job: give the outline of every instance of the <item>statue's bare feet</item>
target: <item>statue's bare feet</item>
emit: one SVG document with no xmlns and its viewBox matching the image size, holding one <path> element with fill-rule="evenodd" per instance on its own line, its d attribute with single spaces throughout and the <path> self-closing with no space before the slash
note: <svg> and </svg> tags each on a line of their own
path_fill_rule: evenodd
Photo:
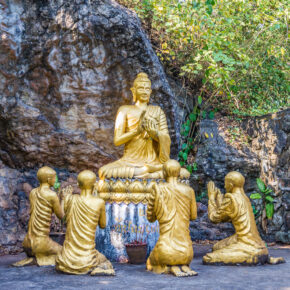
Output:
<svg viewBox="0 0 290 290">
<path fill-rule="evenodd" d="M 105 269 L 98 267 L 94 269 L 90 274 L 92 276 L 103 276 L 101 275 L 108 276 L 115 276 L 115 272 L 114 269 Z"/>
<path fill-rule="evenodd" d="M 146 267 L 148 271 L 152 271 L 153 269 L 153 268 L 150 262 L 150 261 L 149 257 L 146 262 Z"/>
<path fill-rule="evenodd" d="M 269 257 L 268 259 L 268 263 L 271 264 L 275 265 L 276 264 L 285 263 L 285 259 L 282 257 L 275 257 L 277 258 L 273 257 Z"/>
<path fill-rule="evenodd" d="M 204 256 L 203 257 L 203 263 L 206 264 L 211 263 L 211 259 L 212 261 L 210 254 L 209 253 Z"/>
<path fill-rule="evenodd" d="M 188 276 L 186 273 L 181 270 L 179 266 L 173 266 L 170 268 L 170 272 L 174 275 L 178 277 L 184 277 Z"/>
<path fill-rule="evenodd" d="M 17 267 L 29 266 L 37 264 L 36 263 L 35 258 L 31 257 L 27 257 L 29 258 L 26 258 L 17 262 L 12 264 L 12 266 Z"/>
<path fill-rule="evenodd" d="M 198 274 L 198 273 L 192 270 L 192 268 L 191 270 L 189 266 L 185 265 L 184 264 L 181 268 L 182 271 L 188 274 L 188 276 L 197 276 Z"/>
</svg>

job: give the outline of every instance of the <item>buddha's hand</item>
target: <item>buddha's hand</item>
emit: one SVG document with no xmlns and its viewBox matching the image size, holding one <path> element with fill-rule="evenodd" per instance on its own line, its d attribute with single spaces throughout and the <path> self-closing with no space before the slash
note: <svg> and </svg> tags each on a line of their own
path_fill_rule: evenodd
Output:
<svg viewBox="0 0 290 290">
<path fill-rule="evenodd" d="M 144 115 L 147 113 L 145 112 L 147 111 L 143 110 L 140 116 L 140 117 L 137 129 L 136 128 L 136 133 L 137 135 L 143 132 L 144 130 L 144 122 L 145 124 Z"/>
<path fill-rule="evenodd" d="M 145 123 L 144 126 L 144 127 L 146 131 L 149 135 L 152 138 L 156 140 L 158 139 L 158 125 L 155 119 L 149 118 L 147 118 Z"/>
</svg>

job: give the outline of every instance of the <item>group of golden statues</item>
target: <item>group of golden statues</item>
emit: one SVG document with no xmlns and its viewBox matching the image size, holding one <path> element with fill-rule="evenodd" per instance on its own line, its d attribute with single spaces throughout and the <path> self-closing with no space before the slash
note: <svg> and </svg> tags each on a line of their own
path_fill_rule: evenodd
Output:
<svg viewBox="0 0 290 290">
<path fill-rule="evenodd" d="M 123 106 L 118 110 L 115 127 L 114 142 L 116 146 L 124 145 L 124 154 L 122 158 L 99 169 L 99 180 L 122 178 L 129 179 L 166 179 L 163 183 L 155 182 L 150 190 L 147 209 L 147 218 L 149 222 L 159 221 L 160 236 L 146 263 L 147 270 L 157 273 L 170 273 L 181 277 L 198 275 L 189 266 L 193 258 L 193 249 L 189 229 L 189 222 L 197 218 L 197 207 L 193 189 L 178 180 L 189 177 L 189 172 L 185 169 L 181 168 L 178 162 L 170 159 L 170 141 L 165 114 L 159 106 L 148 106 L 151 90 L 151 83 L 146 73 L 140 73 L 135 80 L 132 90 L 135 104 L 131 106 Z M 116 275 L 112 265 L 100 252 L 95 249 L 95 234 L 97 226 L 105 229 L 106 223 L 105 201 L 94 194 L 94 190 L 97 178 L 93 172 L 88 170 L 82 171 L 78 176 L 78 184 L 81 190 L 81 195 L 74 194 L 70 188 L 63 190 L 59 196 L 49 188 L 54 185 L 56 178 L 56 172 L 48 167 L 42 167 L 37 174 L 40 186 L 30 192 L 30 217 L 27 234 L 22 245 L 28 257 L 13 266 L 22 266 L 36 264 L 40 266 L 49 265 L 54 265 L 58 271 L 71 274 Z M 229 172 L 225 178 L 225 184 L 226 194 L 222 194 L 215 186 L 213 182 L 208 183 L 208 216 L 213 223 L 232 222 L 236 232 L 234 235 L 215 244 L 212 253 L 206 254 L 203 258 L 203 264 L 241 264 L 276 263 L 283 262 L 283 258 L 270 258 L 267 247 L 260 237 L 256 226 L 251 204 L 243 189 L 245 178 L 238 172 Z M 67 227 L 63 247 L 49 238 L 51 218 L 52 212 L 60 219 L 65 218 Z"/>
</svg>

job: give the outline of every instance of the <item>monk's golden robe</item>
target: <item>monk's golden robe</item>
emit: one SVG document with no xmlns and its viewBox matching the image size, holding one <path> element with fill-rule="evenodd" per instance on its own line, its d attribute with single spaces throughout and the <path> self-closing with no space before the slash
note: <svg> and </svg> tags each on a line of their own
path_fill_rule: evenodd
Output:
<svg viewBox="0 0 290 290">
<path fill-rule="evenodd" d="M 41 191 L 40 188 L 36 188 L 31 191 L 29 198 L 30 200 L 30 216 L 27 235 L 25 237 L 23 243 L 24 250 L 28 257 L 35 257 L 38 265 L 54 265 L 55 261 L 55 256 L 61 251 L 61 246 L 49 238 L 51 220 L 51 216 L 53 211 L 57 213 L 61 211 L 59 203 L 52 201 L 57 198 L 56 193 L 50 190 Z"/>
<path fill-rule="evenodd" d="M 105 257 L 95 249 L 95 232 L 98 225 L 104 229 L 106 225 L 105 206 L 104 201 L 96 197 L 87 198 L 81 195 L 74 194 L 76 195 L 67 195 L 64 202 L 64 209 L 67 222 L 67 227 L 65 241 L 62 250 L 56 258 L 56 269 L 60 271 L 72 274 L 87 274 L 103 263 L 110 263 Z"/>
<path fill-rule="evenodd" d="M 159 222 L 160 232 L 160 236 L 158 241 L 150 255 L 147 262 L 147 269 L 149 264 L 153 267 L 153 271 L 162 273 L 168 270 L 167 266 L 182 265 L 189 265 L 193 258 L 193 250 L 191 238 L 190 239 L 189 224 L 190 220 L 194 220 L 196 217 L 196 204 L 194 192 L 190 187 L 179 183 L 174 186 L 168 183 L 164 184 L 160 184 L 153 187 L 154 194 L 152 195 L 148 204 L 147 217 L 150 222 L 154 222 L 157 218 Z M 157 271 L 154 267 L 158 267 Z"/>
<path fill-rule="evenodd" d="M 232 193 L 227 193 L 223 198 L 221 193 L 218 194 L 217 203 L 211 200 L 209 203 L 208 214 L 211 221 L 215 223 L 231 221 L 235 229 L 236 233 L 228 238 L 216 243 L 213 248 L 213 252 L 205 255 L 203 259 L 204 263 L 240 264 L 241 263 L 254 264 L 267 262 L 268 256 L 268 250 L 265 244 L 260 237 L 257 229 L 253 212 L 250 201 L 242 189 L 238 192 Z"/>
<path fill-rule="evenodd" d="M 132 178 L 134 175 L 134 168 L 138 167 L 142 167 L 148 164 L 153 165 L 161 165 L 169 159 L 171 142 L 169 134 L 165 115 L 161 107 L 149 105 L 147 108 L 144 118 L 154 119 L 157 125 L 158 135 L 158 141 L 152 139 L 145 130 L 126 143 L 124 149 L 124 154 L 122 158 L 112 163 L 110 163 L 100 168 L 99 173 L 100 178 L 109 178 L 113 177 L 126 178 Z M 142 111 L 135 105 L 121 106 L 117 114 L 115 129 L 115 135 L 130 132 L 136 130 L 139 124 Z"/>
</svg>

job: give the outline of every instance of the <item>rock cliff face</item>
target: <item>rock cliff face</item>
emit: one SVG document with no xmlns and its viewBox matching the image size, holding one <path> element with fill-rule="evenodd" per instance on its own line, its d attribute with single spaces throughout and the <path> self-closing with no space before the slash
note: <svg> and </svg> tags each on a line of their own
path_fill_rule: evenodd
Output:
<svg viewBox="0 0 290 290">
<path fill-rule="evenodd" d="M 0 242 L 1 246 L 10 245 L 23 238 L 18 230 L 27 224 L 28 210 L 27 196 L 19 193 L 23 190 L 23 183 L 30 184 L 25 188 L 38 185 L 35 179 L 36 169 L 44 165 L 49 165 L 59 170 L 78 172 L 83 169 L 93 169 L 96 173 L 99 167 L 120 157 L 121 149 L 113 145 L 114 119 L 119 106 L 132 103 L 130 88 L 137 73 L 144 71 L 150 76 L 153 88 L 151 103 L 160 105 L 166 113 L 173 144 L 173 155 L 178 136 L 178 108 L 161 65 L 142 29 L 139 20 L 133 13 L 112 1 L 83 1 L 79 0 L 31 1 L 2 0 L 0 6 L 0 136 L 1 184 L 0 200 L 0 227 L 1 231 Z M 29 183 L 23 176 L 24 172 L 30 176 Z M 25 215 L 21 214 L 22 208 L 26 208 Z M 1 226 L 5 227 L 7 231 L 2 231 Z"/>
</svg>

